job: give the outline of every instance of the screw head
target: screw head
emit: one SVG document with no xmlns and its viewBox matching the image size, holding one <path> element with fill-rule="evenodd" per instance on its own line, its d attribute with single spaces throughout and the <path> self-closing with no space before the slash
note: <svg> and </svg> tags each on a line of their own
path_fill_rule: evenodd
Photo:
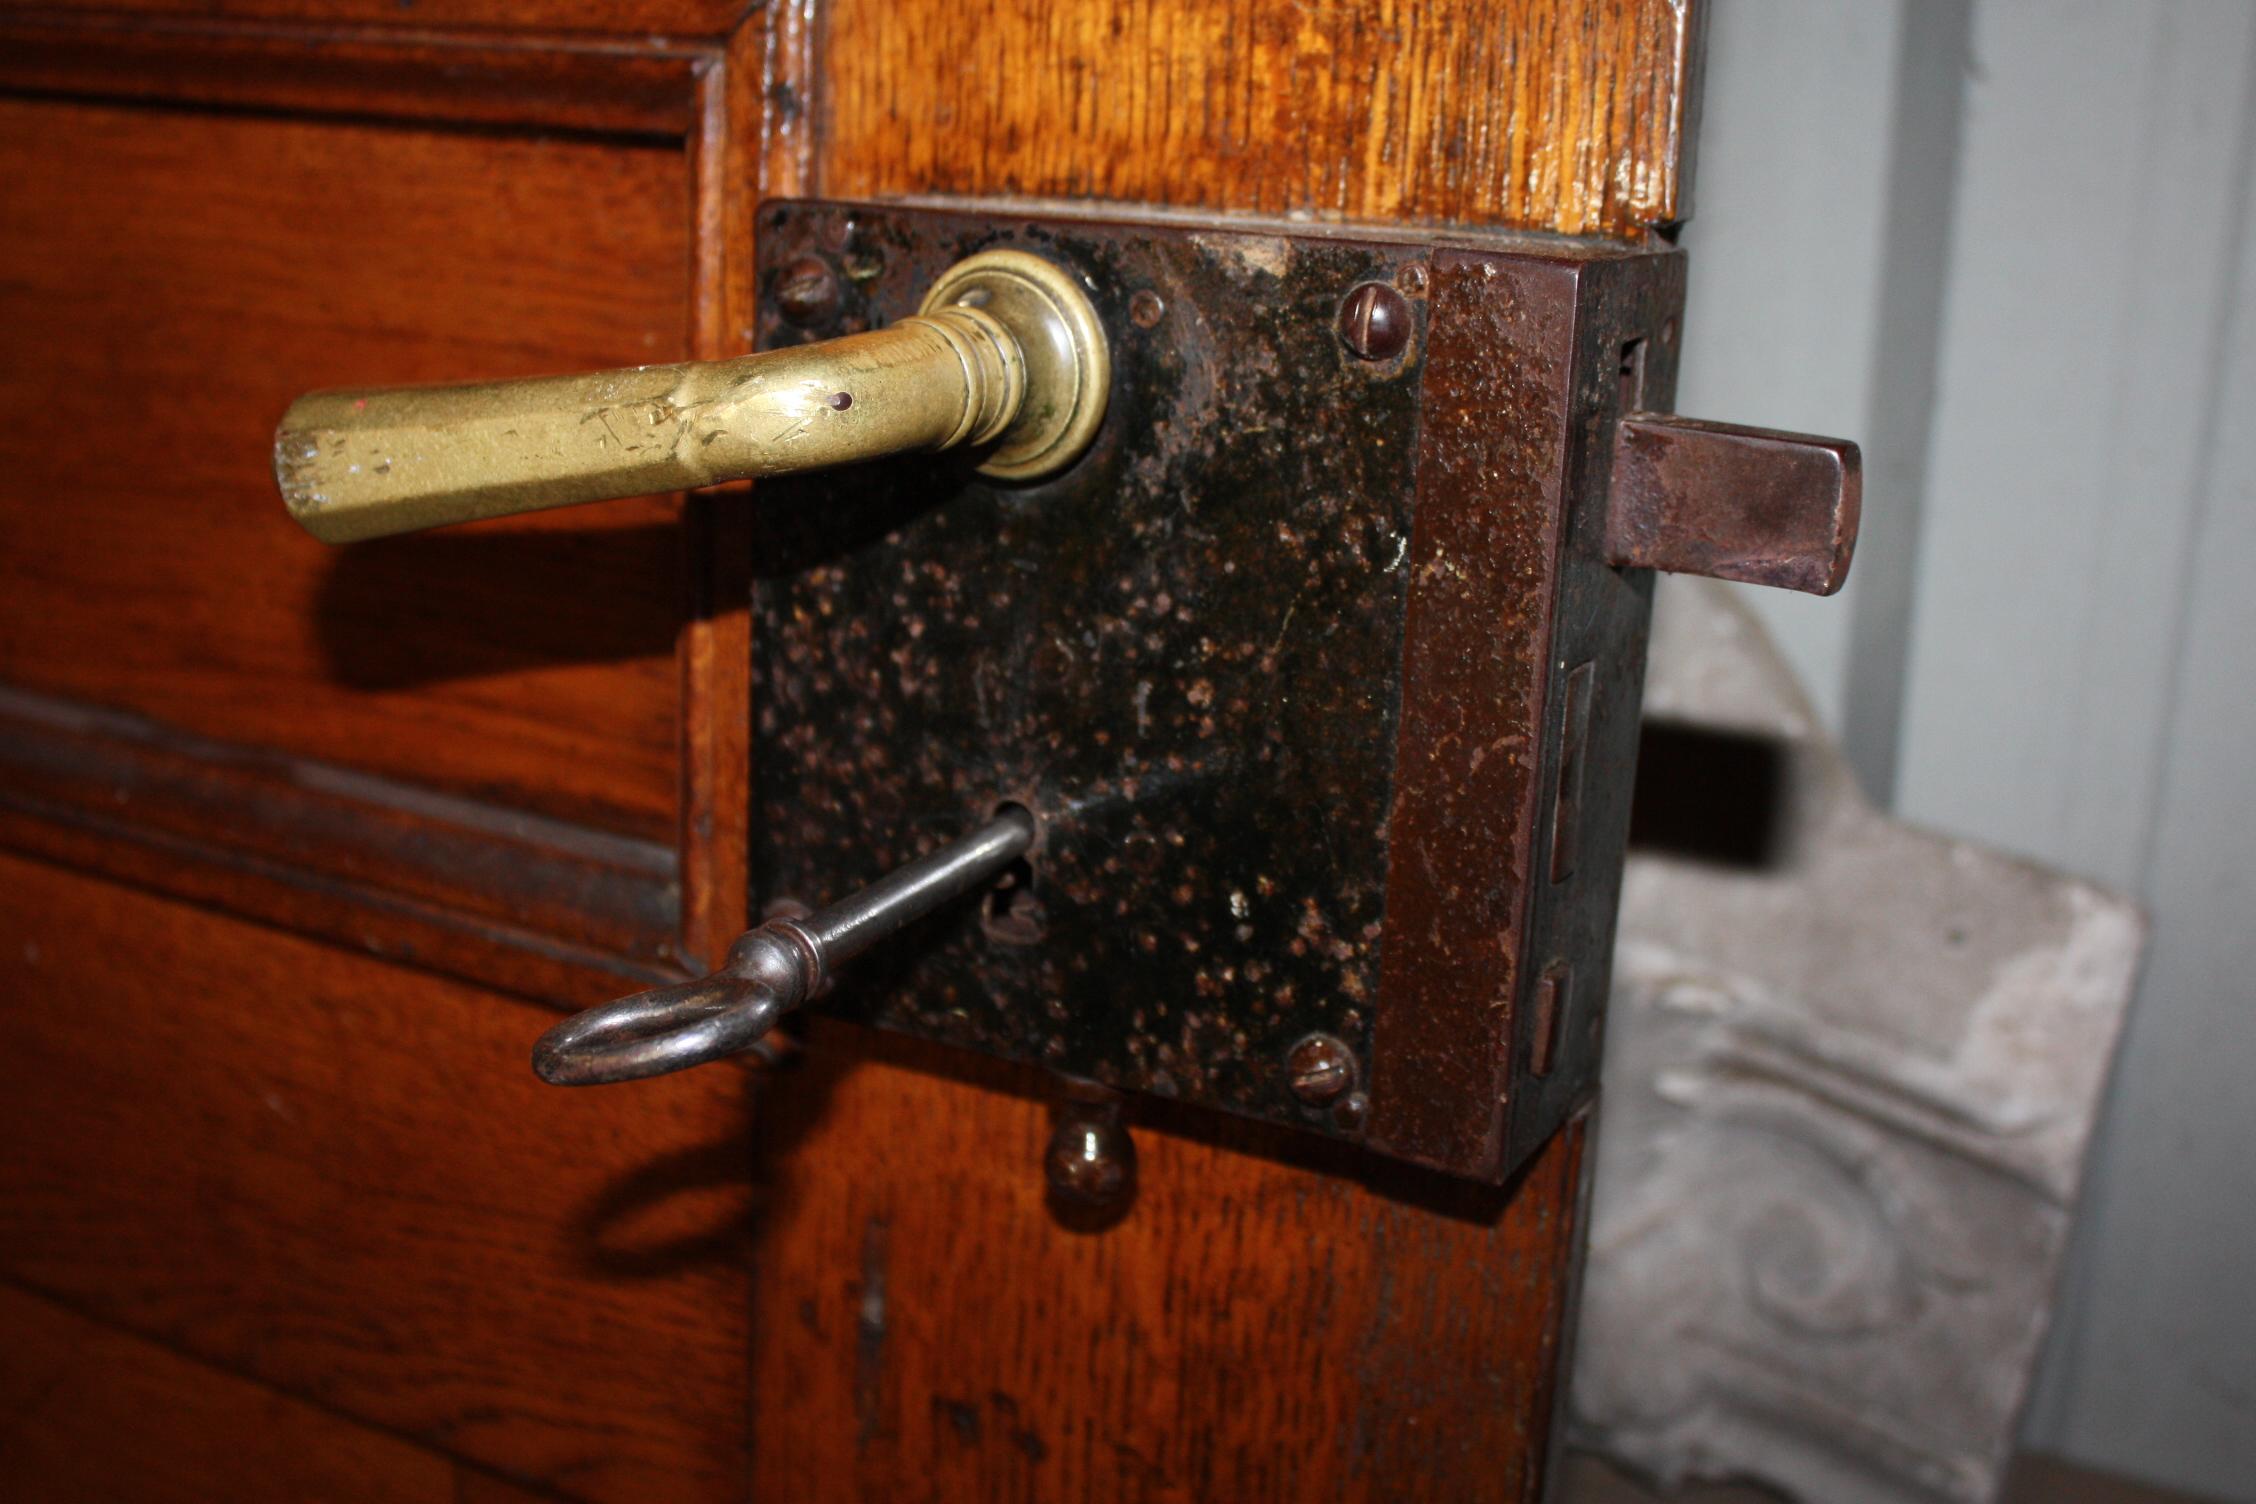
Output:
<svg viewBox="0 0 2256 1504">
<path fill-rule="evenodd" d="M 1289 1082 L 1294 1093 L 1303 1103 L 1313 1107 L 1324 1106 L 1338 1098 L 1353 1085 L 1356 1071 L 1353 1055 L 1344 1043 L 1329 1034 L 1312 1034 L 1295 1043 L 1286 1061 Z"/>
<path fill-rule="evenodd" d="M 1136 1153 L 1127 1129 L 1109 1112 L 1068 1109 L 1062 1113 L 1044 1154 L 1044 1173 L 1051 1195 L 1070 1207 L 1100 1209 L 1117 1205 L 1132 1189 L 1136 1174 Z"/>
<path fill-rule="evenodd" d="M 786 265 L 776 283 L 775 295 L 779 309 L 785 319 L 798 327 L 810 327 L 827 321 L 836 315 L 840 306 L 840 291 L 836 275 L 826 261 L 810 255 L 798 257 Z"/>
<path fill-rule="evenodd" d="M 1137 327 L 1148 329 L 1157 325 L 1165 315 L 1166 308 L 1164 300 L 1155 292 L 1147 289 L 1138 291 L 1131 297 L 1128 307 L 1129 318 Z"/>
<path fill-rule="evenodd" d="M 1394 287 L 1382 282 L 1367 282 L 1354 288 L 1342 303 L 1338 321 L 1338 334 L 1350 350 L 1363 360 L 1388 360 L 1401 354 L 1408 345 L 1414 316 L 1407 298 Z"/>
</svg>

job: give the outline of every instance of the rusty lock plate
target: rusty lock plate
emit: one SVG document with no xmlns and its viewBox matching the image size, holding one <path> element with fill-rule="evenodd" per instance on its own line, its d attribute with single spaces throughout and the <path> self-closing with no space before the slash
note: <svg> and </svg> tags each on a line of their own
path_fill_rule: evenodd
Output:
<svg viewBox="0 0 2256 1504">
<path fill-rule="evenodd" d="M 1628 815 L 1651 575 L 1610 562 L 1606 513 L 1618 419 L 1670 406 L 1684 266 L 1677 252 L 1528 237 L 1485 238 L 786 201 L 762 208 L 760 338 L 768 348 L 879 327 L 914 312 L 930 278 L 969 253 L 999 247 L 1032 251 L 1077 275 L 1103 318 L 1115 369 L 1109 410 L 1092 451 L 1065 474 L 1028 486 L 978 476 L 977 454 L 926 456 L 762 484 L 755 508 L 755 901 L 814 904 L 857 888 L 1011 802 L 1033 811 L 1041 833 L 1012 882 L 882 944 L 812 1007 L 873 1025 L 1328 1135 L 1465 1176 L 1501 1181 L 1593 1089 Z"/>
</svg>

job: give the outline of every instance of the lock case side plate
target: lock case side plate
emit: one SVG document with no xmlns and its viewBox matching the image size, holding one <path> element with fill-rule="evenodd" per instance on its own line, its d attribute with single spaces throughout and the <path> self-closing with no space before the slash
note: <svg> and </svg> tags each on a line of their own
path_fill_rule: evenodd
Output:
<svg viewBox="0 0 2256 1504">
<path fill-rule="evenodd" d="M 1390 848 L 1383 978 L 1373 1049 L 1371 1147 L 1438 1168 L 1494 1182 L 1523 1162 L 1594 1089 L 1634 771 L 1652 575 L 1605 564 L 1606 444 L 1620 413 L 1673 401 L 1684 258 L 1660 250 L 1565 255 L 1464 246 L 1436 248 L 1421 406 L 1417 517 Z"/>
</svg>

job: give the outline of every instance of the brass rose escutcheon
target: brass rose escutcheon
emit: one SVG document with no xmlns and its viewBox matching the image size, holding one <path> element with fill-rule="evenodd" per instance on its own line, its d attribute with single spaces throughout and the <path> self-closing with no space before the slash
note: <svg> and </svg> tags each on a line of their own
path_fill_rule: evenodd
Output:
<svg viewBox="0 0 2256 1504">
<path fill-rule="evenodd" d="M 317 392 L 293 402 L 274 436 L 275 477 L 290 514 L 318 539 L 337 544 L 553 507 L 817 469 L 908 452 L 988 445 L 981 473 L 1008 480 L 1034 480 L 1062 470 L 1086 449 L 1103 421 L 1111 361 L 1097 313 L 1074 277 L 1032 252 L 998 249 L 959 260 L 932 284 L 918 313 L 879 330 L 738 358 L 474 384 Z"/>
</svg>

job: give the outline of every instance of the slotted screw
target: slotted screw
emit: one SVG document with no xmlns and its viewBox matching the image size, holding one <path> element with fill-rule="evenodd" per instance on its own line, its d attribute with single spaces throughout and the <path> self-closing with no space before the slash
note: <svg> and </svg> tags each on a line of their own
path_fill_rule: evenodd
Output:
<svg viewBox="0 0 2256 1504">
<path fill-rule="evenodd" d="M 1351 290 L 1341 307 L 1337 328 L 1342 340 L 1359 358 L 1375 361 L 1390 359 L 1401 354 L 1409 341 L 1413 317 L 1409 302 L 1401 292 L 1384 282 L 1366 282 Z"/>
</svg>

